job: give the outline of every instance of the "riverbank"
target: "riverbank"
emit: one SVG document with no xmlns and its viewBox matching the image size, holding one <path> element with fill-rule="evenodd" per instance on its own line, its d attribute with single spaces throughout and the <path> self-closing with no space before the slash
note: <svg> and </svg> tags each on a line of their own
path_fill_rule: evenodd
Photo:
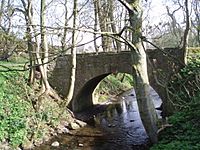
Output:
<svg viewBox="0 0 200 150">
<path fill-rule="evenodd" d="M 0 62 L 2 65 L 0 75 L 0 116 L 1 120 L 0 125 L 0 149 L 29 149 L 38 146 L 46 141 L 59 134 L 66 133 L 70 132 L 70 130 L 76 129 L 85 125 L 84 123 L 77 120 L 67 109 L 63 109 L 59 102 L 51 97 L 47 96 L 43 96 L 41 97 L 37 96 L 40 84 L 36 82 L 34 86 L 27 85 L 28 75 L 28 71 L 23 72 L 17 71 L 7 71 L 7 68 L 3 66 L 8 66 L 14 69 L 22 69 L 23 66 L 19 65 L 15 62 Z M 123 79 L 125 77 L 121 75 L 119 78 Z M 107 82 L 111 82 L 108 79 Z M 112 83 L 108 84 L 112 86 Z M 114 91 L 118 91 L 118 87 L 117 89 Z"/>
<path fill-rule="evenodd" d="M 77 129 L 82 126 L 78 122 L 68 110 L 62 111 L 61 107 L 57 101 L 50 97 L 43 97 L 40 99 L 36 96 L 39 88 L 37 85 L 32 87 L 27 85 L 27 72 L 0 72 L 0 116 L 1 120 L 0 125 L 0 149 L 29 149 L 38 146 L 47 141 L 50 140 L 50 147 L 53 143 L 64 147 L 70 146 L 67 144 L 62 146 L 62 140 L 57 143 L 56 139 L 53 141 L 49 139 L 54 138 L 62 138 L 63 132 L 70 140 L 73 136 L 76 140 L 78 136 L 79 130 L 69 130 L 73 128 Z M 199 120 L 200 116 L 200 110 L 199 112 L 200 105 L 199 98 L 200 100 L 199 85 L 199 60 L 198 63 L 194 63 L 187 68 L 183 69 L 181 73 L 180 79 L 174 78 L 173 83 L 177 83 L 175 87 L 180 87 L 174 89 L 175 101 L 172 101 L 179 107 L 174 115 L 169 118 L 169 122 L 172 126 L 164 129 L 159 135 L 159 142 L 150 149 L 155 150 L 164 150 L 173 149 L 177 150 L 200 149 L 200 145 L 199 141 L 200 137 L 200 124 Z M 75 143 L 75 147 L 84 149 L 86 147 L 83 145 L 84 139 L 82 142 L 81 136 L 87 141 L 87 138 L 92 135 L 82 134 L 77 142 Z M 114 114 L 117 112 L 123 112 L 118 106 L 113 112 L 109 112 L 108 115 Z M 107 122 L 107 127 L 112 130 L 115 126 Z M 98 140 L 92 139 L 97 143 L 96 148 L 103 143 L 98 144 Z M 101 136 L 100 131 L 97 131 L 97 137 Z M 134 119 L 129 119 L 130 123 L 134 122 Z M 104 83 L 110 82 L 109 86 L 113 84 L 109 80 Z M 128 94 L 128 97 L 136 95 L 134 94 Z M 117 85 L 121 84 L 121 81 L 116 84 Z M 106 92 L 106 87 L 102 86 Z M 40 102 L 39 107 L 38 106 L 38 101 Z M 103 141 L 101 137 L 99 141 Z M 188 98 L 188 91 L 190 98 Z M 122 107 L 127 106 L 123 104 Z M 191 97 L 190 94 L 194 94 Z M 111 101 L 115 101 L 113 98 Z M 105 133 L 102 130 L 101 133 Z"/>
<path fill-rule="evenodd" d="M 199 121 L 200 115 L 200 102 L 193 104 L 192 108 L 189 110 L 185 111 L 181 111 L 176 113 L 170 117 L 169 118 L 169 124 L 171 124 L 171 126 L 166 128 L 162 131 L 159 134 L 159 142 L 152 147 L 151 146 L 151 150 L 199 150 L 200 148 L 200 119 Z"/>
<path fill-rule="evenodd" d="M 81 113 L 74 115 L 84 121 L 88 123 L 88 125 L 78 130 L 72 131 L 72 134 L 62 134 L 57 136 L 49 142 L 46 143 L 35 149 L 36 150 L 47 150 L 52 149 L 51 143 L 56 141 L 61 144 L 55 149 L 64 150 L 68 149 L 70 150 L 74 149 L 85 150 L 119 150 L 117 149 L 126 150 L 149 150 L 149 141 L 141 121 L 138 110 L 136 98 L 133 90 L 128 90 L 130 91 L 125 92 L 121 95 L 117 96 L 111 100 L 109 100 L 105 103 L 101 105 L 97 105 L 90 109 Z M 151 94 L 154 95 L 154 93 Z"/>
<path fill-rule="evenodd" d="M 47 96 L 37 97 L 38 89 L 38 83 L 31 87 L 27 85 L 27 72 L 18 72 L 14 71 L 6 72 L 1 71 L 0 74 L 0 116 L 1 120 L 0 125 L 0 149 L 6 150 L 15 149 L 29 149 L 38 146 L 46 141 L 59 134 L 64 133 L 70 133 L 70 129 L 71 130 L 77 129 L 86 125 L 86 124 L 74 118 L 71 112 L 66 109 L 63 109 L 56 100 L 51 97 Z"/>
<path fill-rule="evenodd" d="M 150 149 L 153 150 L 199 150 L 200 148 L 200 108 L 200 57 L 199 52 L 189 58 L 189 63 L 177 74 L 172 77 L 173 79 L 168 87 L 172 94 L 170 95 L 171 100 L 173 100 L 173 105 L 176 109 L 175 113 L 169 117 L 169 123 L 171 126 L 166 128 L 160 132 L 159 137 L 159 142 Z"/>
</svg>

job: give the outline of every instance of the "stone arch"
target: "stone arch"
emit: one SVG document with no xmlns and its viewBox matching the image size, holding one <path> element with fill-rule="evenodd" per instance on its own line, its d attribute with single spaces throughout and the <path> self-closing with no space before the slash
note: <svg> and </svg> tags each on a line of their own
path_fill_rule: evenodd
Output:
<svg viewBox="0 0 200 150">
<path fill-rule="evenodd" d="M 107 74 L 103 74 L 95 77 L 86 82 L 85 83 L 79 91 L 77 95 L 73 99 L 71 103 L 71 107 L 74 112 L 80 112 L 90 108 L 94 106 L 95 104 L 94 105 L 93 93 L 98 84 L 105 78 L 113 73 L 105 73 Z M 158 94 L 155 90 L 154 88 L 149 85 L 151 87 L 150 89 L 156 92 L 156 95 L 158 95 Z M 129 74 L 131 73 L 123 72 L 117 72 L 120 73 L 124 73 Z M 155 107 L 159 107 L 158 105 Z M 132 87 L 133 89 L 135 88 L 133 87 Z"/>
<path fill-rule="evenodd" d="M 122 72 L 132 74 L 131 55 L 131 51 L 124 51 L 126 52 L 114 53 L 99 53 L 98 55 L 92 54 L 77 54 L 77 67 L 76 74 L 75 89 L 73 97 L 71 104 L 78 105 L 82 105 L 74 101 L 77 97 L 81 97 L 79 94 L 81 90 L 86 93 L 90 93 L 93 88 L 88 87 L 93 83 L 97 84 L 97 81 L 101 79 L 109 74 L 116 72 Z M 157 79 L 163 80 L 163 83 L 167 83 L 173 73 L 180 69 L 180 64 L 178 60 L 180 60 L 181 52 L 179 49 L 165 49 L 165 53 L 159 50 L 147 50 L 148 64 L 148 73 L 150 84 L 156 91 L 163 101 L 167 102 L 166 97 L 166 93 L 165 89 L 156 82 L 154 76 L 156 73 Z M 70 75 L 71 67 L 72 67 L 71 62 L 71 56 L 69 55 L 57 58 L 57 61 L 52 70 L 50 81 L 50 83 L 58 92 L 64 96 L 66 96 L 69 88 Z M 91 90 L 87 91 L 86 87 Z M 162 70 L 161 74 L 157 74 Z M 154 69 L 151 69 L 153 65 Z"/>
<path fill-rule="evenodd" d="M 81 111 L 88 108 L 93 106 L 93 99 L 92 94 L 94 91 L 96 87 L 101 81 L 102 80 L 107 76 L 111 74 L 112 73 L 105 73 L 107 74 L 103 74 L 93 78 L 85 83 L 85 85 L 81 88 L 83 89 L 80 89 L 76 97 L 72 100 L 71 104 L 72 110 L 78 112 L 76 111 Z"/>
</svg>

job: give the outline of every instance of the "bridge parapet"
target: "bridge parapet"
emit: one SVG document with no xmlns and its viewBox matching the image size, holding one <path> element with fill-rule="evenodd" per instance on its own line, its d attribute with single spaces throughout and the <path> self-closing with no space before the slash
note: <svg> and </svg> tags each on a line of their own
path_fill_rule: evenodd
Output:
<svg viewBox="0 0 200 150">
<path fill-rule="evenodd" d="M 117 53 L 100 53 L 97 55 L 94 53 L 81 54 L 77 54 L 77 65 L 76 74 L 75 89 L 72 102 L 71 101 L 71 106 L 74 111 L 80 111 L 89 107 L 93 105 L 92 94 L 95 88 L 100 81 L 108 75 L 112 73 L 118 73 L 116 72 L 127 73 L 132 74 L 132 68 L 131 51 L 124 51 Z M 157 83 L 154 77 L 156 76 L 158 80 L 162 80 L 162 83 L 166 83 L 174 72 L 181 67 L 177 61 L 182 55 L 182 51 L 175 49 L 166 49 L 164 53 L 158 50 L 147 50 L 148 62 L 148 74 L 151 86 L 158 92 L 159 96 L 163 99 L 165 98 L 165 91 Z M 58 58 L 50 80 L 51 85 L 61 94 L 66 97 L 69 87 L 70 76 L 71 66 L 71 55 L 66 55 L 68 56 Z M 173 59 L 167 56 L 167 54 L 173 56 Z M 175 57 L 177 60 L 173 60 Z"/>
</svg>

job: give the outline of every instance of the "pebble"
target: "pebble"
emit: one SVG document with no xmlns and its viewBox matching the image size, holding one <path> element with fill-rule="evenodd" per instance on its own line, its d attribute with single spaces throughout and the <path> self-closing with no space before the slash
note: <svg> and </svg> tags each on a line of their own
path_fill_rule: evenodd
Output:
<svg viewBox="0 0 200 150">
<path fill-rule="evenodd" d="M 87 125 L 88 124 L 80 120 L 75 120 L 76 123 L 81 127 L 83 127 Z"/>
<path fill-rule="evenodd" d="M 80 127 L 77 123 L 73 122 L 72 121 L 69 125 L 69 129 L 75 130 L 80 128 Z"/>
<path fill-rule="evenodd" d="M 109 124 L 106 126 L 111 127 L 116 127 L 116 125 L 114 124 Z"/>
<path fill-rule="evenodd" d="M 80 143 L 78 145 L 79 147 L 83 147 L 84 145 Z"/>
<path fill-rule="evenodd" d="M 43 140 L 41 139 L 39 139 L 37 140 L 33 143 L 37 146 L 41 145 L 43 142 Z"/>
<path fill-rule="evenodd" d="M 58 147 L 60 145 L 58 141 L 56 141 L 52 143 L 51 146 L 56 147 Z"/>
<path fill-rule="evenodd" d="M 69 133 L 70 132 L 68 128 L 63 128 L 63 133 Z"/>
<path fill-rule="evenodd" d="M 108 124 L 108 127 L 112 127 L 112 124 Z"/>
</svg>

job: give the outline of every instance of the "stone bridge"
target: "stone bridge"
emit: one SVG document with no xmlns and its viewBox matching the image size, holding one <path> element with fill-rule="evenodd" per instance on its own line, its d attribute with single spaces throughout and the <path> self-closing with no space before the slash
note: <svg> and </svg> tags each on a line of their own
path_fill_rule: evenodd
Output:
<svg viewBox="0 0 200 150">
<path fill-rule="evenodd" d="M 76 74 L 75 89 L 73 99 L 70 104 L 73 111 L 81 111 L 93 105 L 93 101 L 92 94 L 94 90 L 100 81 L 104 78 L 110 74 L 119 72 L 124 73 L 132 74 L 131 59 L 131 55 L 130 51 L 125 51 L 118 53 L 99 53 L 98 55 L 92 54 L 77 54 L 77 65 Z M 177 60 L 182 56 L 182 51 L 175 49 L 165 49 L 165 54 L 159 50 L 147 50 L 148 62 L 148 72 L 150 84 L 163 100 L 166 96 L 164 89 L 157 84 L 156 80 L 161 80 L 163 84 L 168 81 L 174 71 L 180 66 Z M 52 72 L 50 79 L 50 83 L 58 92 L 64 96 L 66 96 L 69 88 L 70 75 L 71 67 L 71 55 L 66 55 L 68 56 L 59 57 L 56 62 L 56 64 Z"/>
</svg>

